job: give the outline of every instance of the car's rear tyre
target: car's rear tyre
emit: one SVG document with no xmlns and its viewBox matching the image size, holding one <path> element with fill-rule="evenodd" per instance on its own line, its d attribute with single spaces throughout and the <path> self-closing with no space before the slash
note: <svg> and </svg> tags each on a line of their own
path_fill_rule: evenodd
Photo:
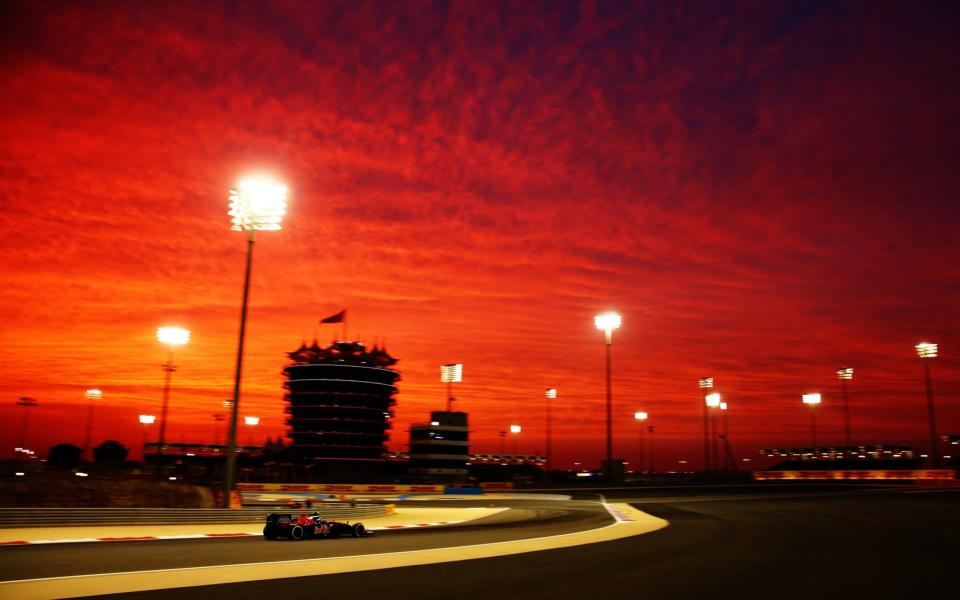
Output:
<svg viewBox="0 0 960 600">
<path fill-rule="evenodd" d="M 357 538 L 365 536 L 365 529 L 362 523 L 357 523 L 352 526 L 352 533 L 353 537 L 357 537 Z"/>
<path fill-rule="evenodd" d="M 301 526 L 297 525 L 291 529 L 290 534 L 291 539 L 299 541 L 303 539 L 304 535 L 304 530 Z"/>
<path fill-rule="evenodd" d="M 265 526 L 263 530 L 263 534 L 265 539 L 270 540 L 276 540 L 277 536 L 275 529 L 271 526 Z"/>
</svg>

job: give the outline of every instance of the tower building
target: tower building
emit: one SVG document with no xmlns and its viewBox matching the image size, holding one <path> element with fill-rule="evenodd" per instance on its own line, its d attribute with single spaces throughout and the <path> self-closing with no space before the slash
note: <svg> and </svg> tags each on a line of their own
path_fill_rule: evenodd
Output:
<svg viewBox="0 0 960 600">
<path fill-rule="evenodd" d="M 330 461 L 379 461 L 383 459 L 397 388 L 400 373 L 390 368 L 398 361 L 381 348 L 367 349 L 362 343 L 343 341 L 323 348 L 314 343 L 309 347 L 304 344 L 295 351 L 288 353 L 291 363 L 284 369 L 288 434 L 294 454 L 306 459 Z"/>
</svg>

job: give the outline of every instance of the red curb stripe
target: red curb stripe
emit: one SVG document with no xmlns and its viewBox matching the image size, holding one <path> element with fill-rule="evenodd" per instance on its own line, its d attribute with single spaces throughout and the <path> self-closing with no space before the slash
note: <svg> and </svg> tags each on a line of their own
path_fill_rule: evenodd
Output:
<svg viewBox="0 0 960 600">
<path fill-rule="evenodd" d="M 210 533 L 206 534 L 203 534 L 207 537 L 228 537 L 249 536 L 256 534 L 244 533 Z"/>
<path fill-rule="evenodd" d="M 126 537 L 111 537 L 95 538 L 99 541 L 109 542 L 110 541 L 120 541 L 143 540 L 153 540 L 158 539 L 154 536 L 128 536 Z"/>
<path fill-rule="evenodd" d="M 24 545 L 32 543 L 28 541 L 18 540 L 16 541 L 10 541 L 0 542 L 0 545 Z"/>
</svg>

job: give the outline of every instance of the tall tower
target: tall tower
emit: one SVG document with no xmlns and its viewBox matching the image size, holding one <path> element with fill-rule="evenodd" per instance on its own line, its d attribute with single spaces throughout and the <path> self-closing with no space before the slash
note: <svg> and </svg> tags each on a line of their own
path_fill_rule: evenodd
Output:
<svg viewBox="0 0 960 600">
<path fill-rule="evenodd" d="M 388 435 L 399 373 L 389 368 L 397 362 L 386 350 L 375 347 L 369 350 L 361 342 L 336 342 L 324 349 L 314 343 L 310 348 L 304 345 L 288 355 L 292 363 L 284 369 L 289 432 L 292 452 L 304 458 L 318 460 L 346 460 L 377 461 L 382 459 Z"/>
</svg>

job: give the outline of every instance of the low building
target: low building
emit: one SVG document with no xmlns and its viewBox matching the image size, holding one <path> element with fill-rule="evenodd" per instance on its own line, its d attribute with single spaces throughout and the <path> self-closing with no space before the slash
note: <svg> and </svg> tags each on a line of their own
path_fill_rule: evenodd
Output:
<svg viewBox="0 0 960 600">
<path fill-rule="evenodd" d="M 410 437 L 408 471 L 411 475 L 434 479 L 454 479 L 465 478 L 468 473 L 468 438 L 469 434 L 467 413 L 463 412 L 433 411 L 430 422 L 412 425 L 410 429 Z"/>
</svg>

